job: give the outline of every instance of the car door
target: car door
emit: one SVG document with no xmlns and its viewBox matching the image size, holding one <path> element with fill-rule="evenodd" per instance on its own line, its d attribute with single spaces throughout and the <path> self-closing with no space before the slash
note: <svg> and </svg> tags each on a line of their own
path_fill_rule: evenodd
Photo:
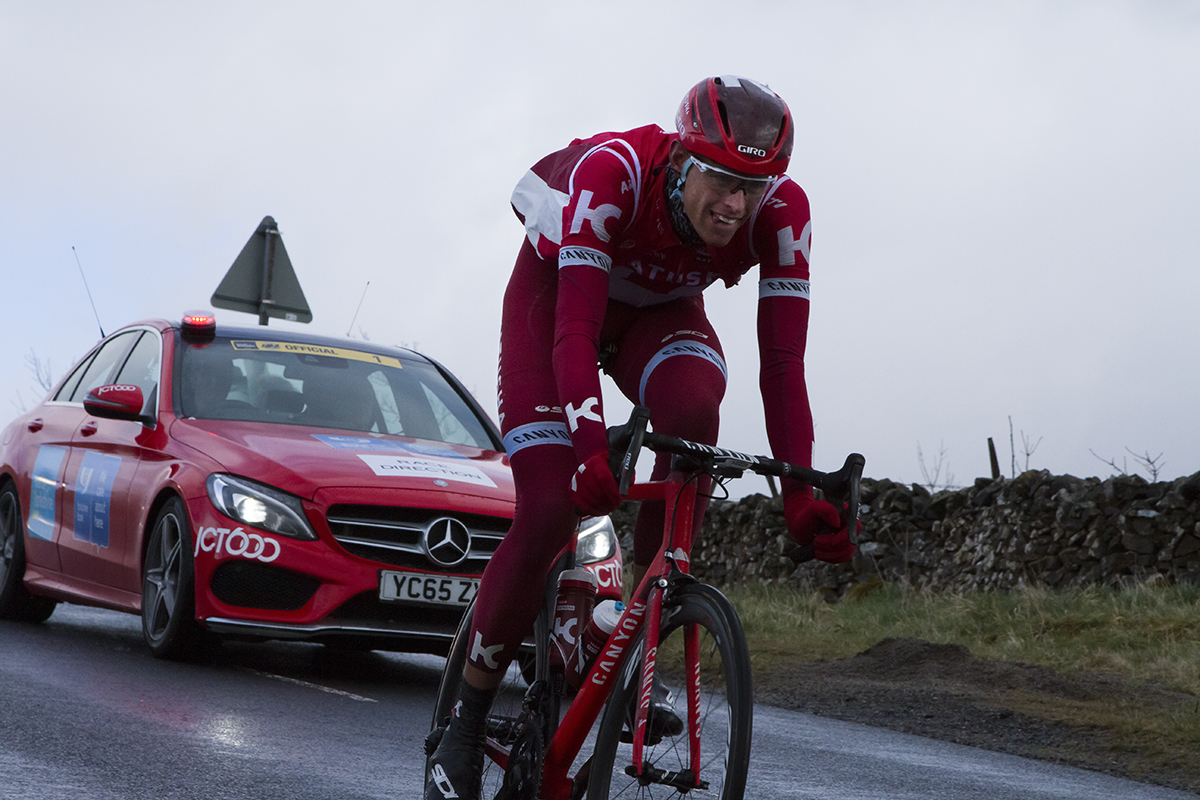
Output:
<svg viewBox="0 0 1200 800">
<path fill-rule="evenodd" d="M 67 464 L 71 441 L 85 414 L 81 404 L 71 402 L 71 396 L 103 345 L 86 355 L 53 395 L 45 401 L 26 422 L 23 434 L 23 446 L 15 451 L 14 469 L 18 476 L 27 476 L 29 482 L 27 500 L 24 505 L 28 515 L 26 520 L 27 542 L 25 555 L 29 566 L 57 573 L 61 568 L 55 539 L 59 530 L 64 501 L 64 474 Z"/>
<path fill-rule="evenodd" d="M 64 500 L 57 543 L 62 573 L 71 578 L 124 592 L 140 592 L 140 553 L 136 553 L 137 509 L 130 513 L 130 491 L 137 471 L 141 446 L 137 441 L 148 430 L 141 422 L 101 419 L 85 413 L 71 440 L 63 481 Z M 89 391 L 99 386 L 123 382 L 122 376 L 128 376 L 132 384 L 141 386 L 149 407 L 154 408 L 161 361 L 161 337 L 153 330 L 132 330 L 113 337 L 98 354 L 72 394 L 71 400 L 81 404 Z M 126 604 L 133 598 L 114 596 L 107 598 L 119 604 Z"/>
</svg>

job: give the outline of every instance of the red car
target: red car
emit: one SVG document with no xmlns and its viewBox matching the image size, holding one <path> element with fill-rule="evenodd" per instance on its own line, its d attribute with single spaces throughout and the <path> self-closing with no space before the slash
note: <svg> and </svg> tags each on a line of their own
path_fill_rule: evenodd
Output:
<svg viewBox="0 0 1200 800">
<path fill-rule="evenodd" d="M 145 642 L 157 657 L 183 657 L 219 637 L 310 640 L 384 649 L 443 652 L 491 554 L 511 524 L 515 492 L 499 433 L 474 399 L 446 369 L 415 352 L 361 342 L 254 328 L 217 327 L 212 316 L 197 315 L 177 324 L 154 320 L 125 327 L 100 342 L 35 409 L 10 423 L 0 438 L 0 617 L 38 621 L 48 618 L 59 600 L 141 614 Z M 603 596 L 620 597 L 621 561 L 611 522 L 602 518 L 584 521 L 578 560 L 597 576 Z"/>
</svg>

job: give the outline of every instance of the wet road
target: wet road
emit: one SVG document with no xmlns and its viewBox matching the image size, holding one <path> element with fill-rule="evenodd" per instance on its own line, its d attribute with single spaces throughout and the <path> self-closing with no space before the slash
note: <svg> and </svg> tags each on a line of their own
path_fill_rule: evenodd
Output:
<svg viewBox="0 0 1200 800">
<path fill-rule="evenodd" d="M 142 645 L 137 617 L 62 605 L 46 624 L 32 626 L 0 621 L 0 799 L 220 798 L 297 800 L 420 797 L 422 746 L 441 660 L 432 657 L 374 653 L 341 653 L 317 646 L 277 643 L 261 645 L 227 643 L 210 664 L 177 664 L 153 660 Z M 762 707 L 756 711 L 749 797 L 916 800 L 1092 800 L 1099 798 L 1182 800 L 1193 795 L 873 728 Z"/>
</svg>

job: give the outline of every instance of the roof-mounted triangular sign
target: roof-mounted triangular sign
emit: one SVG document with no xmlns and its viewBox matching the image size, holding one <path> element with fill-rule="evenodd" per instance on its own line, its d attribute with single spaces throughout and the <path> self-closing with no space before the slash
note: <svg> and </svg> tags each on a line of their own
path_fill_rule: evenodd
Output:
<svg viewBox="0 0 1200 800">
<path fill-rule="evenodd" d="M 259 315 L 259 325 L 267 325 L 270 317 L 306 323 L 311 322 L 312 315 L 290 261 L 275 221 L 271 216 L 265 216 L 236 259 L 212 296 L 211 302 L 214 307 L 230 309 Z"/>
</svg>

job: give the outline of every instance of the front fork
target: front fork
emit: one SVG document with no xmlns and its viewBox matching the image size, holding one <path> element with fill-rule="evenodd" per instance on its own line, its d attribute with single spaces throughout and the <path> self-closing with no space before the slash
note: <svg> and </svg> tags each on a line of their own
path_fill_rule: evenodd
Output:
<svg viewBox="0 0 1200 800">
<path fill-rule="evenodd" d="M 666 539 L 663 556 L 666 562 L 650 573 L 657 575 L 648 586 L 648 611 L 646 619 L 646 645 L 639 685 L 639 692 L 633 730 L 632 774 L 644 780 L 662 780 L 654 777 L 659 771 L 644 762 L 644 741 L 651 702 L 665 592 L 680 584 L 690 582 L 690 566 L 688 555 L 691 551 L 694 513 L 697 490 L 694 480 L 673 481 L 665 499 L 667 509 L 672 509 L 671 523 L 664 535 Z M 688 736 L 690 768 L 689 785 L 699 786 L 700 744 L 699 728 L 700 700 L 698 667 L 699 663 L 699 627 L 690 623 L 685 630 L 685 667 L 688 714 L 684 735 Z M 666 565 L 669 565 L 669 577 L 664 574 Z"/>
</svg>

